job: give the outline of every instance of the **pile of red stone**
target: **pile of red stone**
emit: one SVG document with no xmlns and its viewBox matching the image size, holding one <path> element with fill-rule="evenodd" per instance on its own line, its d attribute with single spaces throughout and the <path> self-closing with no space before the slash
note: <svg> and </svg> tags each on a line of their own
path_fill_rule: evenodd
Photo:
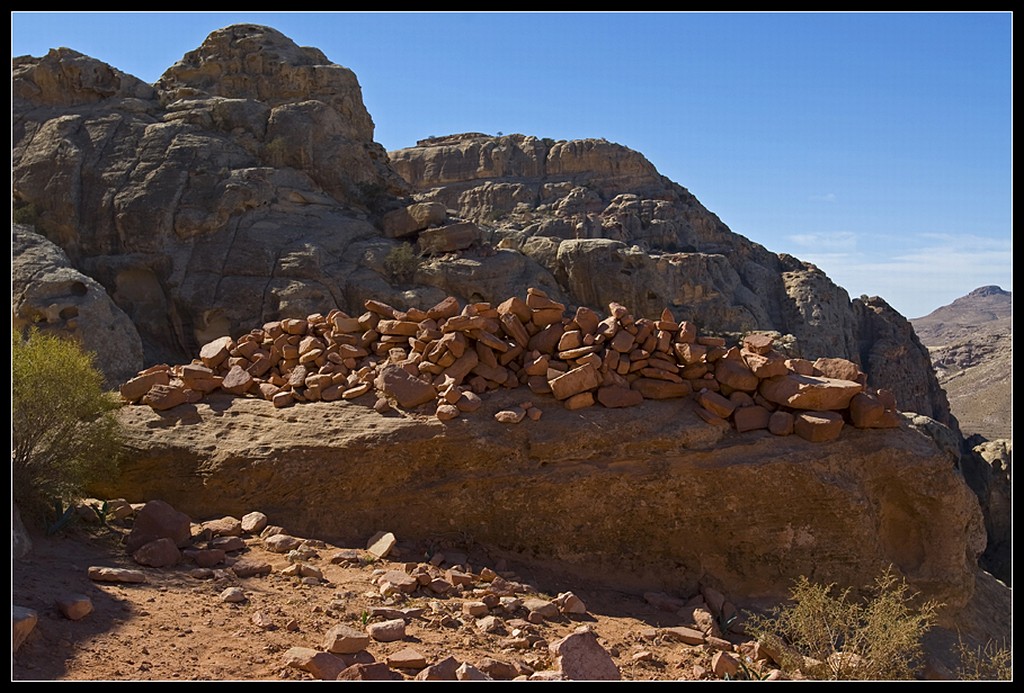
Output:
<svg viewBox="0 0 1024 693">
<path fill-rule="evenodd" d="M 483 392 L 526 385 L 535 394 L 550 394 L 567 409 L 580 409 L 598 404 L 611 408 L 635 406 L 647 399 L 696 397 L 698 413 L 710 424 L 733 425 L 740 432 L 765 428 L 778 436 L 794 432 L 810 440 L 834 439 L 846 421 L 859 428 L 897 427 L 900 423 L 891 394 L 866 388 L 866 377 L 855 364 L 844 359 L 790 360 L 774 350 L 770 335 L 749 334 L 740 346 L 727 347 L 723 337 L 699 336 L 693 322 L 677 322 L 667 307 L 659 320 L 635 319 L 623 305 L 611 303 L 606 318 L 583 306 L 569 318 L 565 306 L 532 287 L 524 300 L 514 296 L 495 307 L 488 303 L 460 304 L 451 296 L 429 310 L 400 310 L 374 300 L 365 301 L 366 312 L 354 318 L 336 309 L 327 314 L 271 322 L 236 339 L 225 336 L 204 345 L 197 360 L 182 366 L 158 365 L 143 371 L 120 388 L 123 399 L 162 410 L 201 399 L 204 394 L 219 389 L 235 395 L 261 397 L 282 408 L 298 402 L 348 400 L 375 393 L 380 411 L 394 404 L 410 410 L 433 402 L 437 418 L 448 421 L 480 407 Z M 525 417 L 500 411 L 499 421 L 517 422 Z"/>
</svg>

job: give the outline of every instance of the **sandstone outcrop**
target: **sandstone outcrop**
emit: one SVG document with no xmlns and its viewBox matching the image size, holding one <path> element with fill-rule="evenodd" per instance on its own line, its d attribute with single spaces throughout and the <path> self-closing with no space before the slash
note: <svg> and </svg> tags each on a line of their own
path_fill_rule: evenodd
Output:
<svg viewBox="0 0 1024 693">
<path fill-rule="evenodd" d="M 140 330 L 148 363 L 177 358 L 218 333 L 277 316 L 312 312 L 312 305 L 330 301 L 345 305 L 349 279 L 370 248 L 359 243 L 380 237 L 368 215 L 406 188 L 388 166 L 385 151 L 372 140 L 373 125 L 353 72 L 332 63 L 317 49 L 301 48 L 269 26 L 239 25 L 217 31 L 151 85 L 69 49 L 55 49 L 42 58 L 21 57 L 12 61 L 13 129 L 12 172 L 16 215 L 64 249 L 74 266 L 99 281 Z"/>
<path fill-rule="evenodd" d="M 493 137 L 478 132 L 421 140 L 415 147 L 389 152 L 392 165 L 414 189 L 416 200 L 438 202 L 490 229 L 499 247 L 517 249 L 551 272 L 566 295 L 576 304 L 597 307 L 614 300 L 630 305 L 639 316 L 654 317 L 667 304 L 701 326 L 712 326 L 719 332 L 775 331 L 785 336 L 791 355 L 806 357 L 837 356 L 859 364 L 873 386 L 890 389 L 905 406 L 957 427 L 930 367 L 926 350 L 913 336 L 909 323 L 880 299 L 863 297 L 853 300 L 818 269 L 791 256 L 775 254 L 733 232 L 684 188 L 661 176 L 643 156 L 623 146 L 600 140 L 560 142 L 517 134 Z"/>
<path fill-rule="evenodd" d="M 567 410 L 579 410 L 599 404 L 610 409 L 637 406 L 647 399 L 679 399 L 695 393 L 699 415 L 710 424 L 732 424 L 739 432 L 766 429 L 778 435 L 797 434 L 811 441 L 836 439 L 846 421 L 859 428 L 891 428 L 899 425 L 895 399 L 889 391 L 866 388 L 867 376 L 852 362 L 841 358 L 787 359 L 774 348 L 774 336 L 754 332 L 727 350 L 725 337 L 701 335 L 689 321 L 678 322 L 667 307 L 658 320 L 634 317 L 622 303 L 610 302 L 607 319 L 582 306 L 570 318 L 563 304 L 532 287 L 524 298 L 510 297 L 495 308 L 485 302 L 462 306 L 452 295 L 430 309 L 401 310 L 372 298 L 365 302 L 366 312 L 355 318 L 339 310 L 268 323 L 236 339 L 224 335 L 204 345 L 192 363 L 173 367 L 162 365 L 146 369 L 120 387 L 122 399 L 161 411 L 197 401 L 216 389 L 237 396 L 258 396 L 281 408 L 300 402 L 356 400 L 375 391 L 379 402 L 387 400 L 408 411 L 432 403 L 436 419 L 450 421 L 479 408 L 479 395 L 491 390 L 527 387 L 536 396 L 550 395 Z M 543 412 L 529 401 L 493 415 L 499 422 L 517 424 L 527 416 L 536 421 Z M 793 417 L 770 427 L 772 413 Z"/>
<path fill-rule="evenodd" d="M 783 598 L 792 579 L 804 574 L 846 585 L 870 585 L 880 565 L 894 564 L 918 590 L 955 607 L 969 599 L 985 534 L 979 504 L 957 471 L 953 454 L 937 445 L 929 428 L 901 415 L 898 428 L 871 430 L 844 426 L 838 439 L 813 443 L 794 435 L 780 438 L 763 429 L 739 433 L 726 426 L 708 426 L 693 399 L 644 401 L 642 406 L 610 409 L 598 405 L 583 412 L 545 405 L 543 418 L 510 427 L 488 414 L 520 404 L 522 393 L 500 389 L 488 393 L 478 415 L 445 423 L 426 415 L 379 415 L 368 401 L 310 402 L 281 413 L 270 402 L 213 392 L 197 403 L 162 412 L 139 406 L 120 409 L 130 452 L 120 477 L 100 482 L 97 497 L 162 498 L 190 516 L 242 516 L 255 506 L 299 536 L 317 536 L 359 546 L 382 527 L 407 540 L 426 539 L 458 527 L 475 541 L 519 556 L 549 560 L 621 588 L 691 593 L 700 585 L 751 598 Z"/>
<path fill-rule="evenodd" d="M 76 269 L 96 279 L 136 326 L 144 347 L 144 364 L 181 361 L 212 339 L 271 321 L 305 316 L 330 306 L 355 314 L 369 298 L 427 309 L 450 294 L 467 303 L 498 302 L 533 285 L 569 307 L 601 308 L 616 299 L 651 320 L 666 306 L 717 333 L 779 332 L 794 357 L 837 356 L 860 364 L 873 388 L 888 388 L 905 406 L 953 425 L 929 367 L 920 371 L 915 345 L 897 324 L 887 354 L 906 348 L 911 368 L 885 370 L 875 335 L 887 332 L 876 321 L 900 322 L 897 314 L 868 318 L 844 292 L 812 265 L 778 255 L 732 232 L 685 189 L 663 177 L 641 154 L 601 139 L 559 142 L 524 136 L 459 135 L 422 141 L 419 146 L 387 154 L 373 140 L 373 125 L 353 73 L 268 27 L 239 25 L 216 31 L 151 85 L 75 51 L 57 48 L 42 58 L 18 57 L 12 63 L 13 128 L 12 175 L 15 215 L 61 247 Z M 387 263 L 391 252 L 404 242 L 414 242 L 423 255 L 397 271 Z"/>
<path fill-rule="evenodd" d="M 112 389 L 136 374 L 143 366 L 142 342 L 134 325 L 129 318 L 112 300 L 99 283 L 75 269 L 60 248 L 25 226 L 13 225 L 12 233 L 12 328 L 19 330 L 33 328 L 77 340 L 84 350 L 95 353 L 97 367 L 104 376 L 106 386 Z"/>
</svg>

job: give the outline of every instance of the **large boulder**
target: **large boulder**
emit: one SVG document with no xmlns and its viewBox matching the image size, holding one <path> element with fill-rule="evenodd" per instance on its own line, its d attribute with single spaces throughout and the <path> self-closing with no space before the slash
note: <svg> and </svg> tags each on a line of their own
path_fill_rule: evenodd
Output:
<svg viewBox="0 0 1024 693">
<path fill-rule="evenodd" d="M 74 268 L 61 248 L 27 227 L 15 224 L 12 228 L 12 324 L 16 330 L 32 328 L 77 340 L 84 350 L 95 355 L 95 366 L 104 376 L 105 385 L 112 389 L 135 375 L 143 366 L 142 342 L 134 325 L 126 314 L 115 304 L 102 285 Z"/>
<path fill-rule="evenodd" d="M 430 416 L 381 416 L 370 407 L 352 402 L 309 403 L 276 417 L 271 402 L 226 398 L 216 393 L 198 403 L 186 437 L 148 407 L 126 407 L 118 413 L 127 433 L 129 454 L 121 475 L 90 491 L 103 497 L 161 497 L 188 513 L 237 516 L 256 506 L 296 533 L 344 542 L 363 541 L 383 526 L 407 540 L 428 539 L 457 526 L 496 550 L 550 561 L 618 586 L 692 593 L 702 584 L 728 594 L 784 599 L 792 580 L 802 575 L 853 586 L 872 584 L 880 566 L 895 564 L 916 589 L 957 609 L 970 597 L 986 534 L 978 503 L 955 466 L 954 451 L 942 448 L 925 425 L 906 418 L 894 429 L 858 429 L 845 425 L 835 440 L 821 442 L 707 425 L 691 400 L 646 401 L 632 408 L 570 410 L 538 401 L 544 417 L 512 428 L 483 415 L 464 426 L 449 426 Z M 488 392 L 488 406 L 497 410 L 518 406 L 522 392 Z"/>
</svg>

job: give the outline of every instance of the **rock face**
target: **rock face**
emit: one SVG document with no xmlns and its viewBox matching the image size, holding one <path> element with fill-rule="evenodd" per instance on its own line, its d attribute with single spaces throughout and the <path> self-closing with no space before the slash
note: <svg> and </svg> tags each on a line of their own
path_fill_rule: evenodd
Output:
<svg viewBox="0 0 1024 693">
<path fill-rule="evenodd" d="M 112 300 L 100 284 L 72 267 L 65 253 L 57 246 L 27 227 L 14 225 L 12 231 L 12 327 L 20 330 L 32 327 L 78 340 L 84 350 L 95 353 L 95 364 L 103 375 L 107 386 L 113 388 L 133 376 L 143 365 L 142 342 L 134 325 L 128 317 Z"/>
<path fill-rule="evenodd" d="M 119 414 L 128 432 L 129 461 L 120 477 L 91 490 L 101 497 L 162 498 L 187 514 L 239 516 L 255 505 L 299 534 L 359 542 L 383 526 L 407 539 L 427 539 L 459 527 L 481 543 L 523 556 L 552 561 L 621 586 L 691 593 L 704 584 L 725 593 L 781 598 L 793 578 L 803 575 L 847 585 L 870 584 L 880 565 L 895 564 L 916 588 L 956 608 L 969 598 L 985 534 L 978 502 L 957 471 L 952 451 L 943 450 L 931 437 L 933 429 L 903 417 L 898 428 L 868 431 L 847 427 L 828 443 L 707 425 L 692 400 L 651 401 L 626 409 L 550 407 L 531 425 L 507 426 L 486 414 L 520 403 L 521 393 L 497 391 L 486 400 L 481 416 L 456 427 L 426 416 L 380 416 L 367 402 L 311 402 L 278 417 L 271 402 L 213 393 L 199 403 L 159 413 L 149 407 L 125 407 Z"/>
<path fill-rule="evenodd" d="M 421 140 L 417 146 L 388 153 L 393 166 L 413 188 L 418 202 L 436 201 L 491 229 L 498 246 L 517 249 L 551 272 L 564 294 L 577 304 L 596 307 L 615 299 L 631 306 L 639 315 L 654 317 L 666 304 L 706 329 L 722 332 L 776 331 L 790 339 L 792 355 L 805 357 L 836 356 L 856 361 L 868 375 L 870 385 L 891 389 L 907 407 L 956 427 L 925 352 L 906 320 L 879 299 L 851 299 L 814 266 L 787 255 L 777 255 L 733 232 L 684 188 L 663 177 L 641 154 L 604 140 L 555 141 L 520 135 L 491 137 L 478 132 Z M 898 351 L 900 368 L 890 365 Z"/>
<path fill-rule="evenodd" d="M 139 328 L 149 363 L 176 358 L 207 339 L 276 314 L 286 318 L 295 307 L 306 313 L 326 303 L 345 303 L 349 278 L 370 248 L 353 244 L 379 236 L 366 212 L 405 187 L 387 165 L 385 151 L 371 140 L 373 127 L 353 72 L 329 62 L 319 50 L 299 47 L 272 28 L 240 24 L 212 33 L 200 48 L 188 54 L 151 86 L 100 62 L 67 49 L 55 49 L 42 58 L 21 57 L 13 61 L 14 141 L 12 168 L 16 214 L 64 249 L 74 266 L 98 280 Z"/>
<path fill-rule="evenodd" d="M 466 302 L 496 301 L 534 285 L 568 306 L 600 307 L 615 299 L 651 319 L 666 305 L 714 333 L 777 331 L 800 357 L 838 356 L 859 363 L 874 388 L 890 388 L 903 405 L 953 425 L 929 369 L 918 371 L 920 345 L 875 322 L 900 321 L 896 313 L 870 315 L 813 266 L 772 252 L 732 232 L 685 189 L 661 176 L 641 154 L 605 140 L 553 141 L 518 135 L 497 138 L 474 134 L 432 139 L 389 155 L 376 143 L 355 75 L 313 48 L 300 47 L 272 28 L 246 24 L 219 29 L 151 85 L 67 48 L 12 60 L 12 176 L 15 216 L 64 249 L 73 267 L 97 280 L 135 325 L 142 339 L 145 365 L 183 360 L 214 338 L 240 335 L 252 325 L 332 310 L 356 311 L 368 297 L 427 309 L 450 294 Z M 870 358 L 879 336 L 891 333 L 908 356 L 898 382 Z M 391 252 L 407 241 L 426 255 L 397 266 Z"/>
</svg>

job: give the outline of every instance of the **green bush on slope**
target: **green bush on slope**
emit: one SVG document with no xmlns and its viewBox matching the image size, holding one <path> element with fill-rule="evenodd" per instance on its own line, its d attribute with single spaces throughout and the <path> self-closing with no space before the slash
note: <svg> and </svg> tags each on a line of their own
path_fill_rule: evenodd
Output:
<svg viewBox="0 0 1024 693">
<path fill-rule="evenodd" d="M 57 519 L 48 516 L 57 500 L 63 504 L 79 499 L 88 482 L 116 471 L 121 442 L 119 427 L 112 413 L 119 405 L 115 396 L 103 390 L 102 376 L 95 367 L 92 355 L 83 351 L 77 343 L 33 330 L 24 337 L 12 329 L 12 496 L 28 522 Z"/>
</svg>

